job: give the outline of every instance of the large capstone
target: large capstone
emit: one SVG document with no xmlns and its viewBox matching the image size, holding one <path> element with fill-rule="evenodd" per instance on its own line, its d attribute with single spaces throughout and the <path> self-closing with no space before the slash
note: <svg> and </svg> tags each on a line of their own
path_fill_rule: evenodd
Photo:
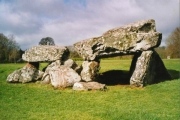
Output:
<svg viewBox="0 0 180 120">
<path fill-rule="evenodd" d="M 133 54 L 139 51 L 143 51 L 147 50 L 152 49 L 159 46 L 161 42 L 162 34 L 156 31 L 155 24 L 155 20 L 149 19 L 151 20 L 145 20 L 134 23 L 118 28 L 112 29 L 106 32 L 101 36 L 99 37 L 95 37 L 90 39 L 84 40 L 74 44 L 74 47 L 77 52 L 85 59 L 83 60 L 94 60 L 106 57 L 118 56 L 123 55 Z"/>
<path fill-rule="evenodd" d="M 67 59 L 69 56 L 69 51 L 66 47 L 60 46 L 56 46 L 42 45 L 38 45 L 40 46 L 35 46 L 25 51 L 26 52 L 22 55 L 22 59 L 29 62 L 40 62 L 49 61 L 49 62 L 57 60 L 62 60 L 62 61 Z"/>
</svg>

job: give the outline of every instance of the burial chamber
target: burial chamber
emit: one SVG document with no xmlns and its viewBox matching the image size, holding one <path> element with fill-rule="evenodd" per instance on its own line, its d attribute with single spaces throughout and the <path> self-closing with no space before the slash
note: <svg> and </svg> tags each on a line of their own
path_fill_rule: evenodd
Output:
<svg viewBox="0 0 180 120">
<path fill-rule="evenodd" d="M 54 88 L 74 86 L 73 87 L 74 90 L 105 89 L 105 84 L 101 84 L 96 82 L 99 76 L 100 63 L 100 59 L 110 57 L 120 56 L 127 55 L 132 55 L 134 56 L 130 67 L 129 82 L 131 86 L 140 87 L 147 86 L 145 85 L 156 83 L 167 80 L 171 78 L 161 59 L 158 54 L 154 49 L 160 45 L 162 37 L 161 33 L 156 31 L 155 24 L 155 20 L 152 19 L 140 21 L 133 23 L 117 28 L 109 30 L 101 36 L 92 38 L 75 43 L 74 46 L 75 51 L 84 59 L 82 66 L 78 66 L 72 59 L 69 59 L 69 51 L 67 47 L 61 46 L 38 45 L 26 50 L 22 57 L 23 60 L 29 62 L 22 68 L 14 71 L 13 73 L 9 74 L 6 81 L 12 83 L 19 82 L 24 83 L 40 81 L 44 84 L 51 84 Z M 44 69 L 44 71 L 39 70 L 39 62 L 50 62 Z"/>
<path fill-rule="evenodd" d="M 81 73 L 82 79 L 85 81 L 91 81 L 96 80 L 99 68 L 100 68 L 100 59 L 103 58 L 119 56 L 128 55 L 134 55 L 130 68 L 130 82 L 129 80 L 130 85 L 138 87 L 142 87 L 148 84 L 158 83 L 158 82 L 166 80 L 171 78 L 161 59 L 158 54 L 154 49 L 160 45 L 162 37 L 162 33 L 156 31 L 155 22 L 155 20 L 151 19 L 149 20 L 144 20 L 133 23 L 117 28 L 109 30 L 106 32 L 101 36 L 83 40 L 74 44 L 75 51 L 84 59 L 83 65 L 83 69 Z"/>
</svg>

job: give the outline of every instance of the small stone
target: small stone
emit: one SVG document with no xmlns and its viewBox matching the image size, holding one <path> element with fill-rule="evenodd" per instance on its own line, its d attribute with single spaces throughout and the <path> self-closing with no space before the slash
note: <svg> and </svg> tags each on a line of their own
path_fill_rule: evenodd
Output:
<svg viewBox="0 0 180 120">
<path fill-rule="evenodd" d="M 71 68 L 77 72 L 79 75 L 82 69 L 82 66 L 78 66 L 78 65 L 74 60 L 70 59 L 67 60 L 63 62 L 65 63 L 63 65 L 67 67 Z"/>
<path fill-rule="evenodd" d="M 103 84 L 96 82 L 76 82 L 73 86 L 73 90 L 106 90 L 107 88 L 105 84 Z"/>
<path fill-rule="evenodd" d="M 90 61 L 84 61 L 82 64 L 82 68 L 83 68 L 80 75 L 81 75 L 82 80 L 83 80 L 87 82 L 91 81 L 95 81 L 98 75 L 100 67 L 99 64 L 99 62 L 93 61 L 88 62 Z"/>
<path fill-rule="evenodd" d="M 45 75 L 43 75 L 41 83 L 44 84 L 50 84 L 51 80 L 50 79 L 50 75 L 46 73 L 43 74 Z"/>
</svg>

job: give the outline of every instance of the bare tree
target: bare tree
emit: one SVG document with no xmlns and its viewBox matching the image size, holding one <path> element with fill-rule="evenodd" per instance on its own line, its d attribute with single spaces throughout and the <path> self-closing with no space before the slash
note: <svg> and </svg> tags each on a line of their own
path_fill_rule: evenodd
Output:
<svg viewBox="0 0 180 120">
<path fill-rule="evenodd" d="M 4 62 L 8 60 L 8 42 L 9 40 L 8 39 L 4 34 L 0 33 L 0 62 Z"/>
<path fill-rule="evenodd" d="M 173 58 L 180 58 L 180 27 L 177 27 L 170 35 L 167 39 L 166 42 L 167 47 L 166 52 L 167 50 L 167 55 Z"/>
<path fill-rule="evenodd" d="M 9 41 L 8 42 L 8 48 L 9 58 L 9 62 L 16 62 L 20 57 L 20 53 L 19 52 L 20 48 L 16 41 L 15 40 L 14 34 L 13 36 L 12 34 L 8 36 Z"/>
<path fill-rule="evenodd" d="M 14 62 L 18 59 L 20 58 L 19 52 L 20 48 L 16 41 L 15 42 L 15 38 L 14 35 L 10 35 L 7 37 L 3 34 L 1 32 L 0 37 L 0 62 Z"/>
<path fill-rule="evenodd" d="M 155 49 L 155 50 L 159 55 L 162 59 L 167 58 L 166 51 L 166 47 L 165 46 L 161 46 L 156 48 Z"/>
</svg>

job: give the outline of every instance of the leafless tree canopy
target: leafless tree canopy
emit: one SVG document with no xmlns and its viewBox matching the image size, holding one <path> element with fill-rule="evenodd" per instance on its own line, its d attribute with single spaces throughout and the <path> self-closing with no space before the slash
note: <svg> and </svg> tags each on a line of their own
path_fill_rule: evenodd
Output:
<svg viewBox="0 0 180 120">
<path fill-rule="evenodd" d="M 171 56 L 173 58 L 180 58 L 180 27 L 177 27 L 170 35 L 167 39 L 166 41 L 167 49 L 167 55 Z"/>
<path fill-rule="evenodd" d="M 16 62 L 19 58 L 20 60 L 21 55 L 20 57 L 20 51 L 21 51 L 19 46 L 15 40 L 15 39 L 14 35 L 9 35 L 7 38 L 4 34 L 0 33 L 0 62 Z"/>
</svg>

